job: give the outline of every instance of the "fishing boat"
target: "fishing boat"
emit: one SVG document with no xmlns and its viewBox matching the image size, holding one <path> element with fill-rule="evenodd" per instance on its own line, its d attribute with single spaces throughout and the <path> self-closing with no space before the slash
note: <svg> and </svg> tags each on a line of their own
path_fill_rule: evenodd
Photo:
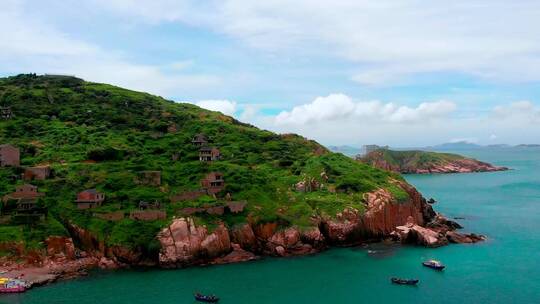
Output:
<svg viewBox="0 0 540 304">
<path fill-rule="evenodd" d="M 433 260 L 430 260 L 422 262 L 423 266 L 437 270 L 442 270 L 446 267 L 439 261 Z"/>
<path fill-rule="evenodd" d="M 219 300 L 219 298 L 214 295 L 203 295 L 199 293 L 196 293 L 194 296 L 196 301 L 210 303 L 217 303 Z"/>
<path fill-rule="evenodd" d="M 393 277 L 392 279 L 391 277 L 391 282 L 395 284 L 406 285 L 415 285 L 420 281 L 417 279 L 405 279 L 397 278 Z"/>
<path fill-rule="evenodd" d="M 20 280 L 8 278 L 0 278 L 0 293 L 21 293 L 26 291 L 26 282 Z"/>
</svg>

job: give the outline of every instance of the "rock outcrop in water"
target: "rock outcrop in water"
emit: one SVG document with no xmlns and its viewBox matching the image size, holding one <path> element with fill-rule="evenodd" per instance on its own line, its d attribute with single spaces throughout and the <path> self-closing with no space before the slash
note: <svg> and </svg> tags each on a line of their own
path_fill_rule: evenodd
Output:
<svg viewBox="0 0 540 304">
<path fill-rule="evenodd" d="M 474 159 L 455 154 L 420 151 L 395 151 L 387 149 L 381 149 L 369 153 L 361 157 L 357 157 L 357 160 L 371 165 L 378 168 L 399 173 L 408 174 L 450 173 L 492 172 L 508 170 L 508 168 L 496 166 Z"/>
</svg>

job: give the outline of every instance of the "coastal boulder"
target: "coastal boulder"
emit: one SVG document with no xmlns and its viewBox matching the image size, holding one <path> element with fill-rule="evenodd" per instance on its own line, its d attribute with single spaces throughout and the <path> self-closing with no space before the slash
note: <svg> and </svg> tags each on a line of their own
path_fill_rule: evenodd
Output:
<svg viewBox="0 0 540 304">
<path fill-rule="evenodd" d="M 442 246 L 448 244 L 448 240 L 446 238 L 444 234 L 435 231 L 415 224 L 407 224 L 409 225 L 400 226 L 396 227 L 395 235 L 397 234 L 402 243 L 414 244 L 429 247 L 437 247 Z"/>
<path fill-rule="evenodd" d="M 254 232 L 250 224 L 245 223 L 234 226 L 231 230 L 231 238 L 232 242 L 236 243 L 242 248 L 249 251 L 256 252 L 259 250 L 258 242 Z"/>
<path fill-rule="evenodd" d="M 321 249 L 325 247 L 326 245 L 326 240 L 324 236 L 318 227 L 313 227 L 302 231 L 300 237 L 302 243 L 311 245 L 314 248 Z"/>
<path fill-rule="evenodd" d="M 215 259 L 210 263 L 214 264 L 225 264 L 242 262 L 255 260 L 259 258 L 256 255 L 251 252 L 244 250 L 239 244 L 231 243 L 232 251 L 228 254 L 222 257 L 219 257 Z"/>
<path fill-rule="evenodd" d="M 453 231 L 450 231 L 446 233 L 446 235 L 447 239 L 452 243 L 456 243 L 460 244 L 465 243 L 474 243 L 478 242 L 483 241 L 487 238 L 486 237 L 482 235 L 478 235 L 473 233 L 469 234 L 464 234 Z"/>
<path fill-rule="evenodd" d="M 211 234 L 205 226 L 196 226 L 192 218 L 181 218 L 174 219 L 172 223 L 158 234 L 157 238 L 161 244 L 161 249 L 159 255 L 159 262 L 162 267 L 180 267 L 197 264 L 209 263 L 213 259 L 228 253 L 231 251 L 231 244 L 228 229 L 221 223 Z"/>
<path fill-rule="evenodd" d="M 45 241 L 47 248 L 47 255 L 51 257 L 60 255 L 64 257 L 69 260 L 75 259 L 75 247 L 72 239 L 68 237 L 60 236 L 49 236 Z"/>
</svg>

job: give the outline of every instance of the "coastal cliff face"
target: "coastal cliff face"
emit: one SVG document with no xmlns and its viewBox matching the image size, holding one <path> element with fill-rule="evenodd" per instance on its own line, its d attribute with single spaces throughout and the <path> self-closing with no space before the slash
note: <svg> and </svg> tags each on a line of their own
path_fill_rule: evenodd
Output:
<svg viewBox="0 0 540 304">
<path fill-rule="evenodd" d="M 223 255 L 231 251 L 231 244 L 228 229 L 221 223 L 211 234 L 205 226 L 196 226 L 192 218 L 180 218 L 174 220 L 171 224 L 160 232 L 157 237 L 161 245 L 161 251 L 159 255 L 159 262 L 161 266 L 165 267 L 186 266 L 203 263 L 209 260 Z"/>
<path fill-rule="evenodd" d="M 357 160 L 366 163 L 383 170 L 406 174 L 452 173 L 492 172 L 508 170 L 508 168 L 496 166 L 475 159 L 469 158 L 454 154 L 430 152 L 424 151 L 394 151 L 386 149 L 381 149 L 372 152 L 362 157 L 358 157 Z"/>
<path fill-rule="evenodd" d="M 281 257 L 312 254 L 323 250 L 331 246 L 346 246 L 389 239 L 399 242 L 430 247 L 436 247 L 454 243 L 474 243 L 486 239 L 480 235 L 458 233 L 460 225 L 435 212 L 427 202 L 415 188 L 402 181 L 394 181 L 395 185 L 406 191 L 408 195 L 407 201 L 399 201 L 388 190 L 380 189 L 367 193 L 364 197 L 365 208 L 363 212 L 353 208 L 347 208 L 332 218 L 323 216 L 313 219 L 314 227 L 284 227 L 276 223 L 242 223 L 229 228 L 223 222 L 211 229 L 204 225 L 196 224 L 193 218 L 187 217 L 176 218 L 156 236 L 161 248 L 158 256 L 149 256 L 138 250 L 120 246 L 107 246 L 88 231 L 72 224 L 68 225 L 72 237 L 49 237 L 46 241 L 46 252 L 22 252 L 23 248 L 16 244 L 10 244 L 9 249 L 21 251 L 19 256 L 27 258 L 24 264 L 0 260 L 8 275 L 14 277 L 24 273 L 30 283 L 36 286 L 52 282 L 58 279 L 76 277 L 86 274 L 87 269 L 97 267 L 108 269 L 141 265 L 174 268 L 198 265 L 221 264 L 249 261 L 264 255 Z"/>
<path fill-rule="evenodd" d="M 483 236 L 462 234 L 455 231 L 460 225 L 435 212 L 432 208 L 415 188 L 401 181 L 395 181 L 396 185 L 405 190 L 410 198 L 404 202 L 399 201 L 387 190 L 381 189 L 365 194 L 366 209 L 363 213 L 353 208 L 347 208 L 333 218 L 321 217 L 316 220 L 317 226 L 307 228 L 291 227 L 281 227 L 276 223 L 254 224 L 245 223 L 229 229 L 222 223 L 210 233 L 206 226 L 196 225 L 192 218 L 175 218 L 170 225 L 159 233 L 158 238 L 162 248 L 159 257 L 159 266 L 164 267 L 183 267 L 193 265 L 237 262 L 256 259 L 257 255 L 286 256 L 303 255 L 318 252 L 330 246 L 347 246 L 391 238 L 397 241 L 431 247 L 437 247 L 451 243 L 471 243 L 483 240 Z"/>
</svg>

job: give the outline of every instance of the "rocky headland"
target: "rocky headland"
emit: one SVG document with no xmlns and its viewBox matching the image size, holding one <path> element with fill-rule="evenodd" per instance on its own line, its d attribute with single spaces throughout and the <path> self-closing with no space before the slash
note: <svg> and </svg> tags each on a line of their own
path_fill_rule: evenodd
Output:
<svg viewBox="0 0 540 304">
<path fill-rule="evenodd" d="M 399 202 L 389 191 L 382 189 L 368 193 L 364 197 L 366 209 L 363 213 L 353 208 L 346 208 L 333 218 L 325 217 L 314 217 L 312 227 L 281 227 L 279 223 L 250 223 L 249 218 L 246 223 L 228 227 L 223 222 L 211 229 L 205 225 L 197 225 L 192 217 L 173 218 L 172 222 L 155 236 L 161 246 L 157 255 L 148 255 L 142 251 L 116 246 L 108 246 L 83 229 L 74 225 L 69 226 L 71 237 L 49 237 L 46 242 L 47 246 L 46 253 L 21 253 L 17 261 L 5 259 L 0 260 L 2 269 L 8 272 L 2 276 L 15 277 L 22 277 L 35 287 L 56 281 L 86 275 L 92 268 L 112 269 L 132 267 L 182 268 L 190 266 L 235 263 L 255 260 L 263 256 L 283 257 L 313 254 L 334 246 L 351 246 L 384 240 L 428 247 L 437 247 L 455 243 L 475 243 L 486 239 L 483 235 L 460 233 L 461 225 L 434 211 L 430 203 L 413 187 L 401 181 L 395 181 L 396 185 L 408 192 L 410 198 L 405 202 Z"/>
<path fill-rule="evenodd" d="M 455 154 L 433 152 L 421 151 L 397 151 L 386 149 L 381 149 L 371 152 L 364 156 L 360 156 L 355 159 L 381 169 L 404 174 L 419 174 L 442 173 L 464 173 L 504 171 L 509 169 L 505 167 L 495 166 L 491 164 L 474 159 Z"/>
</svg>

